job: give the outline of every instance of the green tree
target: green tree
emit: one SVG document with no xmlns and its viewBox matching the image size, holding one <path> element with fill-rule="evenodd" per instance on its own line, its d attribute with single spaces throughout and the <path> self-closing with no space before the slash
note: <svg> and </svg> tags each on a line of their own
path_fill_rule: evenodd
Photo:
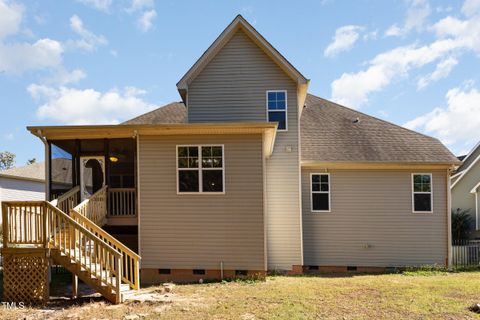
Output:
<svg viewBox="0 0 480 320">
<path fill-rule="evenodd" d="M 469 209 L 466 210 L 458 208 L 456 209 L 452 209 L 451 215 L 452 231 L 452 240 L 464 240 L 468 239 L 474 227 L 474 220 L 471 214 Z"/>
<path fill-rule="evenodd" d="M 30 165 L 36 163 L 36 158 L 32 158 L 32 159 L 27 160 L 27 165 Z"/>
<path fill-rule="evenodd" d="M 2 151 L 4 152 L 0 152 L 0 170 L 4 170 L 9 169 L 13 167 L 15 163 L 15 159 L 16 155 L 8 151 Z"/>
</svg>

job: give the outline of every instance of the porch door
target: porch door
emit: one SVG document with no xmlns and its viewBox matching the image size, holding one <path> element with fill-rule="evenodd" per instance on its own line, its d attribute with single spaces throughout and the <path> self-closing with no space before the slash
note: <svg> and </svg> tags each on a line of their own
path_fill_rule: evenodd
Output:
<svg viewBox="0 0 480 320">
<path fill-rule="evenodd" d="M 80 157 L 80 181 L 81 201 L 82 201 L 88 198 L 100 189 L 105 185 L 105 158 L 102 156 L 87 156 L 83 157 Z"/>
</svg>

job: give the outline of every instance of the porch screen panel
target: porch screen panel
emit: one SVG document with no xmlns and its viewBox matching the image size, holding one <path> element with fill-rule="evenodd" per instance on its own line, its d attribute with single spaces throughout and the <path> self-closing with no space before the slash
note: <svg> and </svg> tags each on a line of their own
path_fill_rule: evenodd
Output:
<svg viewBox="0 0 480 320">
<path fill-rule="evenodd" d="M 51 144 L 51 157 L 50 161 L 51 167 L 51 183 L 50 198 L 54 199 L 73 188 L 73 151 L 74 147 L 73 143 L 65 142 L 52 143 Z"/>
</svg>

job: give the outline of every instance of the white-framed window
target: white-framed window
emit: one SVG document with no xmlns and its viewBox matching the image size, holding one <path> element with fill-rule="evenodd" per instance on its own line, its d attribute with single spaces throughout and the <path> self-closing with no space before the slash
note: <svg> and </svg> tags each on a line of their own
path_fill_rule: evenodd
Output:
<svg viewBox="0 0 480 320">
<path fill-rule="evenodd" d="M 177 193 L 181 194 L 198 193 L 221 194 L 225 191 L 224 186 L 225 182 L 224 173 L 224 145 L 177 145 Z"/>
<path fill-rule="evenodd" d="M 287 131 L 288 127 L 287 112 L 287 90 L 268 90 L 266 93 L 266 100 L 267 118 L 269 122 L 278 122 L 278 131 Z"/>
<path fill-rule="evenodd" d="M 310 178 L 311 202 L 311 212 L 331 212 L 330 181 L 330 173 L 311 173 Z"/>
<path fill-rule="evenodd" d="M 412 173 L 412 212 L 417 213 L 433 213 L 433 204 L 432 173 Z"/>
</svg>

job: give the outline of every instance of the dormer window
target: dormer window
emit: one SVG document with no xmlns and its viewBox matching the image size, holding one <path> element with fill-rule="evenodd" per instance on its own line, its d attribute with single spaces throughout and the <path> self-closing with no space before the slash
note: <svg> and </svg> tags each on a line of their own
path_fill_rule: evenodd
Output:
<svg viewBox="0 0 480 320">
<path fill-rule="evenodd" d="M 278 130 L 283 131 L 287 131 L 287 94 L 286 90 L 269 90 L 266 94 L 267 106 L 268 122 L 278 122 Z"/>
</svg>

